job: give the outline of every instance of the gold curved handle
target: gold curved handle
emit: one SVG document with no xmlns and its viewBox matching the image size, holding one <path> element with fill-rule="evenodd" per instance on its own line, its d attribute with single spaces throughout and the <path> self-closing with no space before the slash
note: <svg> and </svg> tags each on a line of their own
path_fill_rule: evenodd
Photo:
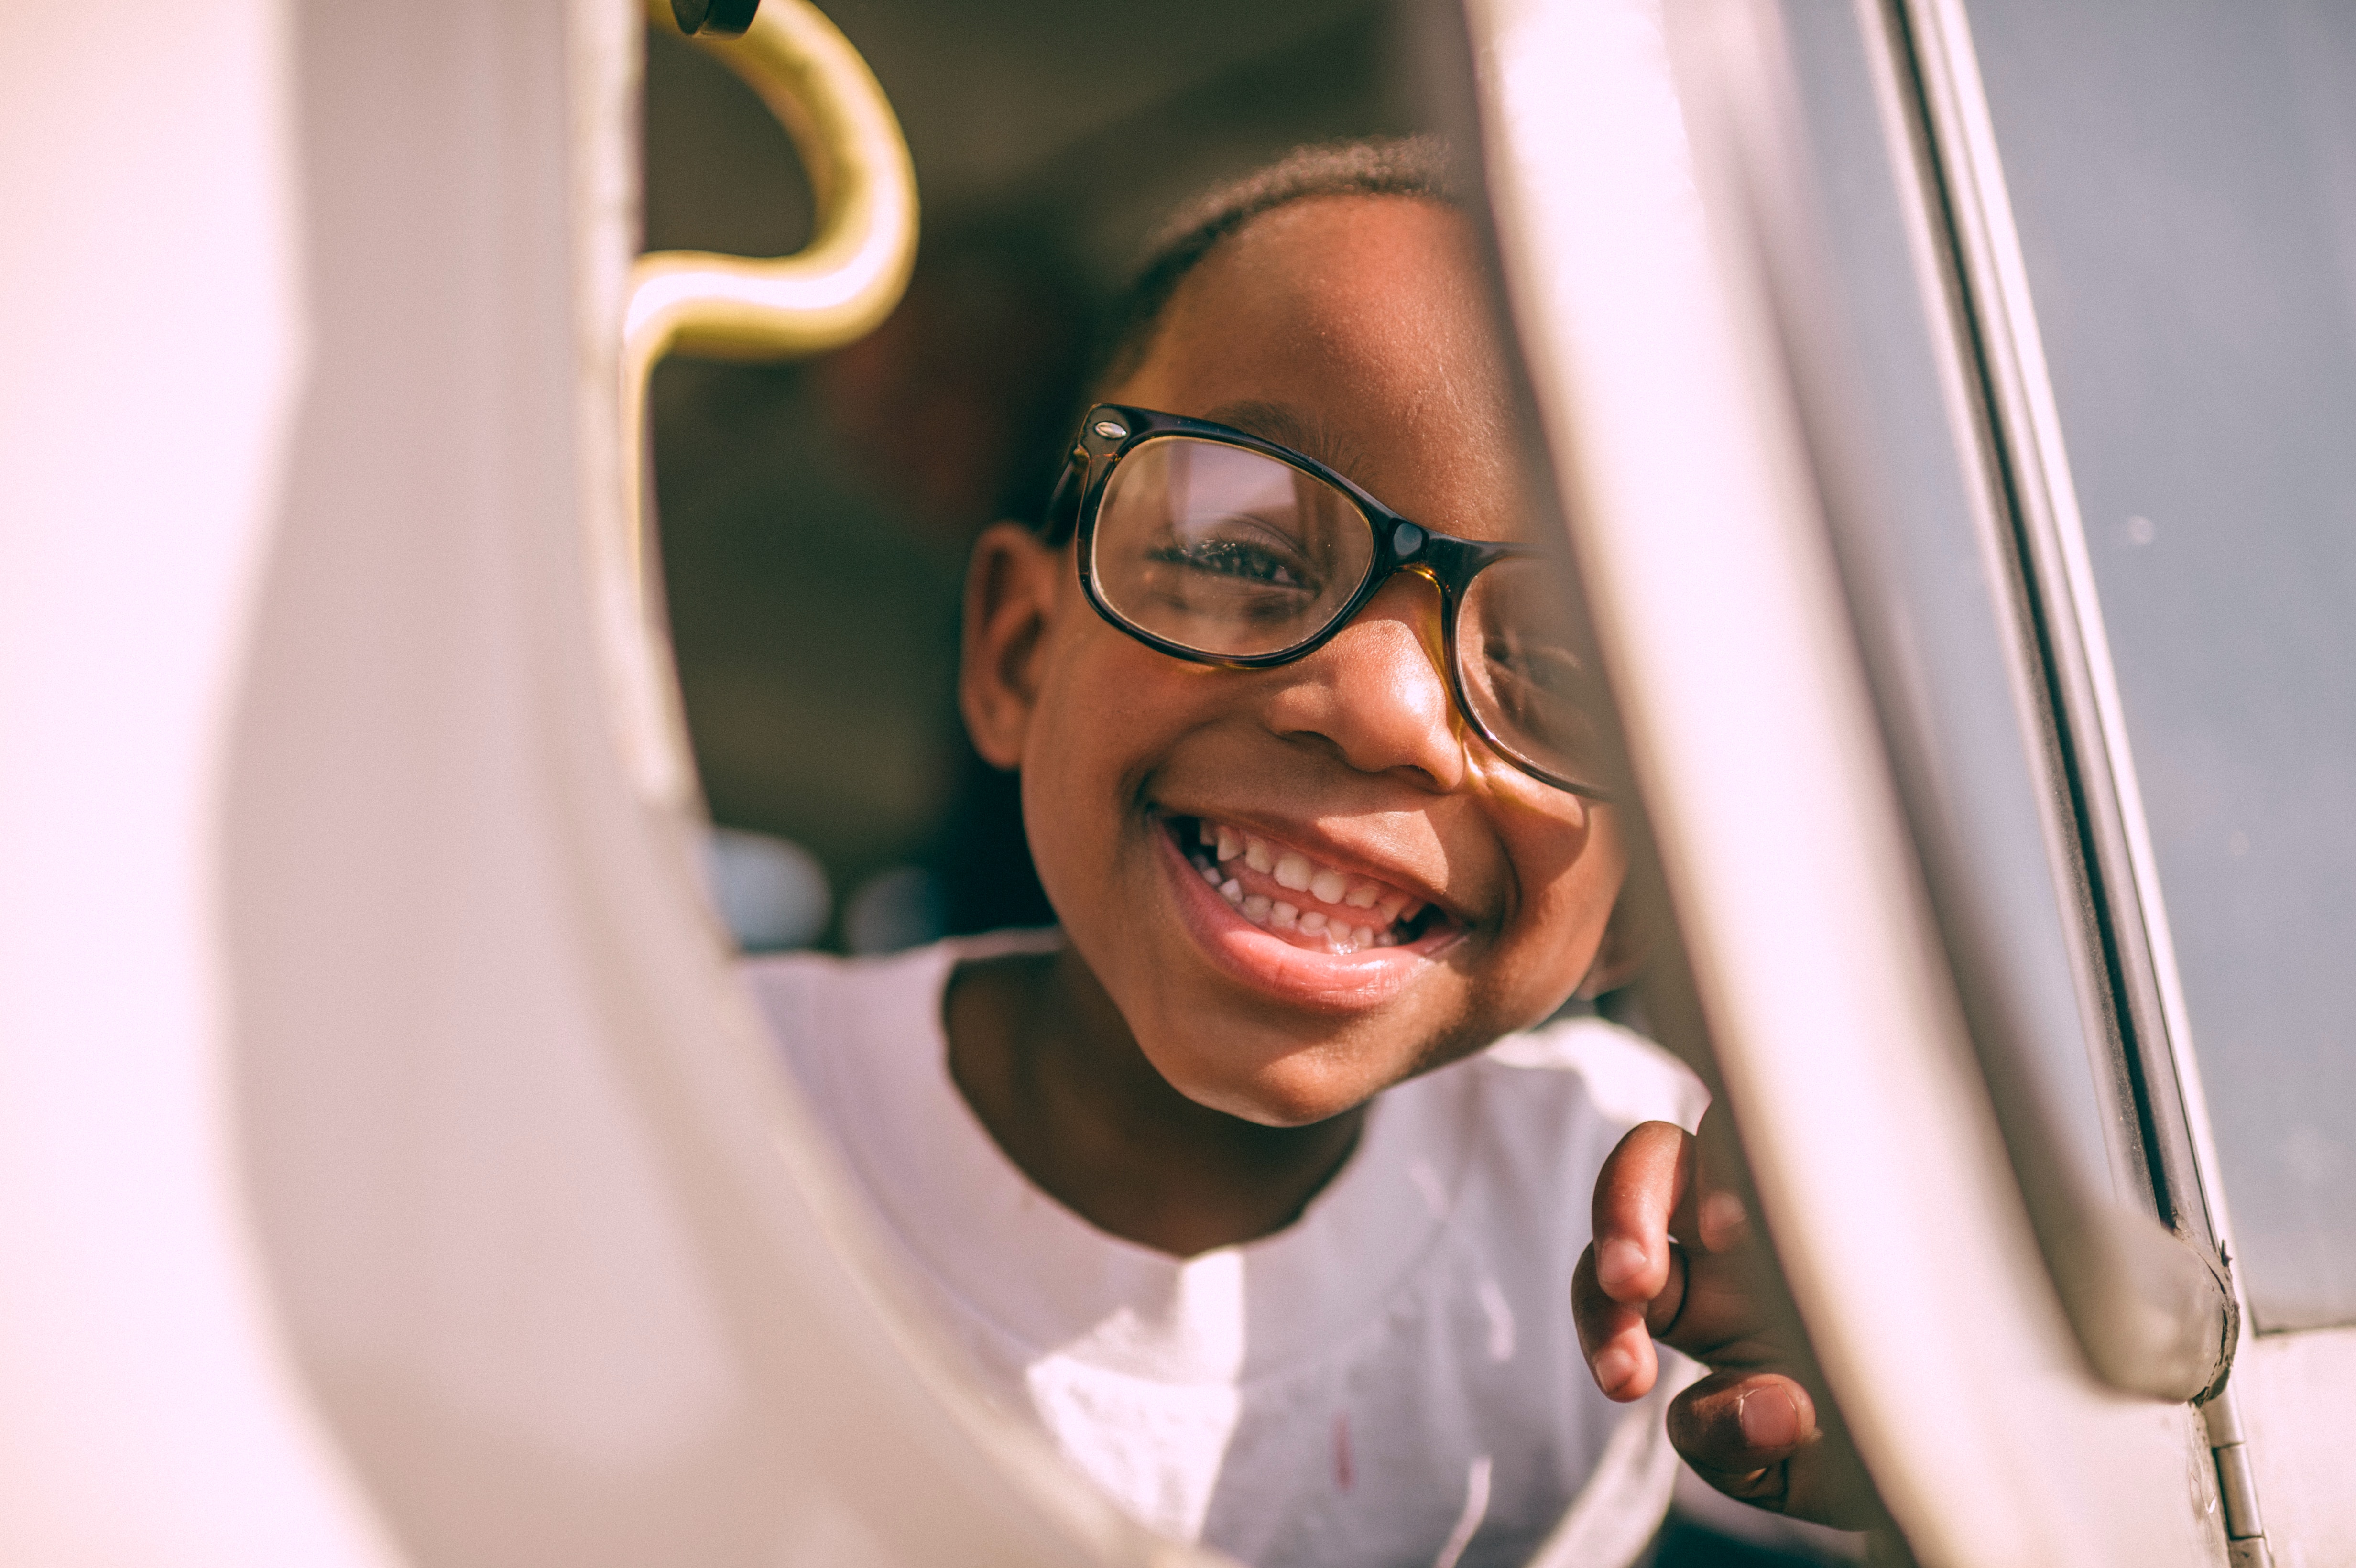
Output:
<svg viewBox="0 0 2356 1568">
<path fill-rule="evenodd" d="M 766 0 L 742 37 L 692 39 L 738 73 L 788 130 L 809 179 L 818 205 L 814 237 L 803 251 L 761 261 L 694 251 L 654 251 L 634 262 L 626 293 L 621 361 L 624 506 L 630 562 L 645 583 L 645 407 L 648 377 L 659 359 L 675 349 L 749 358 L 792 358 L 826 352 L 862 336 L 885 318 L 905 288 L 915 256 L 918 213 L 913 169 L 899 123 L 874 77 L 852 46 L 808 0 Z M 669 0 L 648 0 L 647 12 L 657 27 L 679 36 Z"/>
</svg>

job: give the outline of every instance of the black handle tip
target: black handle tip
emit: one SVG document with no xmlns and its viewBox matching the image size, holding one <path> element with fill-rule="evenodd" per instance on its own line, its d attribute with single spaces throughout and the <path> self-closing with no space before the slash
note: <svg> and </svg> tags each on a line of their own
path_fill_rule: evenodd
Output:
<svg viewBox="0 0 2356 1568">
<path fill-rule="evenodd" d="M 672 13 L 682 33 L 691 36 L 704 34 L 723 37 L 741 37 L 751 26 L 761 0 L 671 0 Z"/>
</svg>

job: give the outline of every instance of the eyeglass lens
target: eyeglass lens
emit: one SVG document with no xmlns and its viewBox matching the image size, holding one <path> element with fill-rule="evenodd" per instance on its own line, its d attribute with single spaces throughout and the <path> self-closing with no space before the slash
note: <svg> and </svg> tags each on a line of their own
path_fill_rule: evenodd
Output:
<svg viewBox="0 0 2356 1568">
<path fill-rule="evenodd" d="M 1241 447 L 1184 436 L 1162 436 L 1142 443 L 1125 454 L 1108 481 L 1095 525 L 1088 566 L 1098 594 L 1115 615 L 1141 632 L 1214 658 L 1252 658 L 1280 654 L 1314 640 L 1344 611 L 1374 566 L 1374 534 L 1356 501 L 1290 464 Z M 1598 776 L 1601 710 L 1591 667 L 1575 634 L 1573 585 L 1558 564 L 1533 556 L 1494 562 L 1473 579 L 1458 609 L 1455 657 L 1465 700 L 1477 722 L 1517 762 L 1560 780 L 1590 782 Z"/>
<path fill-rule="evenodd" d="M 1604 741 L 1602 695 L 1593 664 L 1583 649 L 1574 614 L 1577 588 L 1564 566 L 1540 556 L 1494 561 L 1471 581 L 1459 610 L 1454 655 L 1467 705 L 1499 745 L 1515 758 L 1563 781 L 1601 784 Z"/>
<path fill-rule="evenodd" d="M 1290 464 L 1226 443 L 1169 436 L 1131 449 L 1113 472 L 1098 511 L 1091 565 L 1098 591 L 1118 614 L 1152 635 L 1215 656 L 1252 657 L 1280 653 L 1313 636 L 1340 612 L 1365 578 L 1374 556 L 1371 534 L 1352 499 Z"/>
</svg>

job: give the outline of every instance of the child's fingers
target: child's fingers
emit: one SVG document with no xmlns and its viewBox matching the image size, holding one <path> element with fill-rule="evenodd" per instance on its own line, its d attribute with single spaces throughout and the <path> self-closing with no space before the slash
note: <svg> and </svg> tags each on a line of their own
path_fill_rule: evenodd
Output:
<svg viewBox="0 0 2356 1568">
<path fill-rule="evenodd" d="M 1593 1257 L 1596 1279 L 1604 1295 L 1622 1305 L 1640 1307 L 1660 1296 L 1666 1286 L 1671 1266 L 1671 1228 L 1691 1183 L 1693 1138 L 1672 1124 L 1655 1121 L 1639 1125 L 1624 1136 L 1605 1161 L 1596 1185 L 1592 1213 Z"/>
<path fill-rule="evenodd" d="M 1780 1510 L 1789 1499 L 1790 1469 L 1787 1462 L 1818 1436 L 1814 1402 L 1801 1383 L 1776 1373 L 1725 1371 L 1706 1378 L 1681 1393 L 1670 1405 L 1666 1424 L 1672 1445 L 1698 1475 L 1722 1492 L 1745 1501 Z"/>
<path fill-rule="evenodd" d="M 1572 1284 L 1574 1320 L 1591 1374 L 1605 1395 L 1622 1402 L 1640 1398 L 1652 1389 L 1658 1372 L 1653 1335 L 1668 1331 L 1683 1307 L 1687 1284 L 1683 1250 L 1672 1241 L 1671 1227 L 1687 1218 L 1679 1211 L 1690 1184 L 1693 1140 L 1675 1125 L 1653 1121 L 1631 1130 L 1608 1157 L 1598 1179 L 1593 1207 L 1593 1240 L 1579 1260 Z"/>
<path fill-rule="evenodd" d="M 1589 1368 L 1601 1391 L 1614 1401 L 1626 1402 L 1640 1398 L 1652 1389 L 1657 1374 L 1657 1359 L 1644 1308 L 1616 1302 L 1605 1294 L 1597 1279 L 1595 1246 L 1586 1248 L 1575 1268 L 1571 1290 L 1574 1322 Z M 1682 1269 L 1672 1271 L 1672 1289 L 1682 1295 Z"/>
</svg>

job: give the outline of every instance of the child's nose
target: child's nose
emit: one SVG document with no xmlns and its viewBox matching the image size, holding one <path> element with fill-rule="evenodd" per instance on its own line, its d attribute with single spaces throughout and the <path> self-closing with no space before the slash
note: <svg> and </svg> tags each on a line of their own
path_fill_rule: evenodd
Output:
<svg viewBox="0 0 2356 1568">
<path fill-rule="evenodd" d="M 1439 591 L 1417 572 L 1396 575 L 1341 633 L 1316 654 L 1290 668 L 1297 676 L 1279 696 L 1269 718 L 1281 734 L 1322 737 L 1353 769 L 1372 773 L 1408 771 L 1430 788 L 1454 789 L 1466 767 L 1463 737 L 1445 672 Z"/>
</svg>

